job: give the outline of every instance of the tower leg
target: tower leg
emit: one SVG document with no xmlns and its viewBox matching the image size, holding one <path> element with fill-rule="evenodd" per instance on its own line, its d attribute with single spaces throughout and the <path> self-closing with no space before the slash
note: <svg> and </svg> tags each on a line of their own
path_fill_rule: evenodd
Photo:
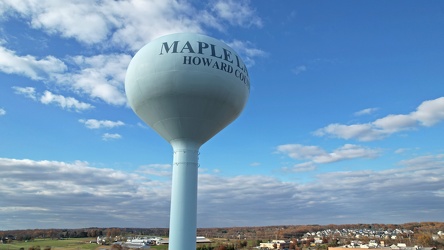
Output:
<svg viewBox="0 0 444 250">
<path fill-rule="evenodd" d="M 171 142 L 174 151 L 173 162 L 172 180 L 171 201 L 170 220 L 169 243 L 169 250 L 196 250 L 197 198 L 198 164 L 198 151 L 200 146 L 195 143 L 182 140 L 175 140 Z"/>
</svg>

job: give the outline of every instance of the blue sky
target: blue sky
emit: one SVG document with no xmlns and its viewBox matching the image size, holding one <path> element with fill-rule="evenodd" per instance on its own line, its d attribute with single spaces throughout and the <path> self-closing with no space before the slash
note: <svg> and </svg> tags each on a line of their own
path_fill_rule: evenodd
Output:
<svg viewBox="0 0 444 250">
<path fill-rule="evenodd" d="M 156 37 L 177 32 L 193 32 L 202 33 L 224 41 L 240 54 L 249 67 L 251 90 L 246 108 L 237 120 L 200 148 L 198 205 L 198 227 L 215 227 L 293 224 L 396 223 L 418 221 L 442 221 L 444 210 L 444 149 L 442 141 L 444 129 L 444 2 L 394 1 L 384 2 L 364 1 L 206 1 L 98 1 L 0 0 L 0 229 L 106 227 L 168 227 L 172 153 L 170 145 L 143 123 L 128 106 L 124 90 L 125 73 L 129 62 L 138 49 Z"/>
</svg>

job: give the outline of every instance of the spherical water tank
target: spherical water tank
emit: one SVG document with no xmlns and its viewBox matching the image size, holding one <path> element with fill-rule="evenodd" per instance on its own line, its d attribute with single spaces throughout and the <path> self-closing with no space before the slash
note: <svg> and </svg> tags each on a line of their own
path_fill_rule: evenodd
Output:
<svg viewBox="0 0 444 250">
<path fill-rule="evenodd" d="M 213 38 L 204 35 L 187 33 L 181 33 L 164 36 L 153 40 L 137 52 L 129 65 L 125 81 L 125 90 L 131 107 L 140 118 L 169 142 L 176 140 L 189 140 L 201 145 L 207 141 L 239 116 L 245 105 L 249 95 L 250 83 L 248 72 L 244 63 L 236 52 L 225 44 Z"/>
</svg>

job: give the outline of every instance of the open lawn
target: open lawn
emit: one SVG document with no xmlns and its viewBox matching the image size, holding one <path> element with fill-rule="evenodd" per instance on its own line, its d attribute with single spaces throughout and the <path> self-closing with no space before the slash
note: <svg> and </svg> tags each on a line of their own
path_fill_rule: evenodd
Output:
<svg viewBox="0 0 444 250">
<path fill-rule="evenodd" d="M 99 249 L 100 246 L 94 243 L 90 243 L 90 241 L 95 241 L 95 238 L 71 238 L 69 239 L 58 240 L 46 239 L 38 239 L 26 242 L 20 241 L 14 241 L 10 244 L 0 244 L 0 250 L 19 250 L 22 248 L 26 250 L 33 246 L 40 246 L 40 249 L 43 250 L 47 247 L 53 250 L 90 250 Z"/>
<path fill-rule="evenodd" d="M 0 250 L 19 250 L 22 248 L 26 250 L 33 246 L 40 246 L 41 250 L 49 249 L 54 250 L 100 250 L 111 249 L 110 245 L 104 246 L 106 245 L 98 245 L 94 243 L 90 243 L 90 241 L 95 242 L 96 238 L 71 238 L 69 239 L 58 240 L 46 239 L 38 239 L 26 242 L 20 241 L 15 241 L 10 244 L 0 244 Z M 158 246 L 152 246 L 151 249 L 164 250 L 168 249 L 168 245 L 162 245 Z"/>
<path fill-rule="evenodd" d="M 38 239 L 26 242 L 22 241 L 14 241 L 10 244 L 0 244 L 0 250 L 18 250 L 22 249 L 27 250 L 34 246 L 40 246 L 40 250 L 50 249 L 53 250 L 107 250 L 111 249 L 111 245 L 99 245 L 95 243 L 90 243 L 90 241 L 95 242 L 96 238 L 72 238 L 68 239 L 64 239 L 60 240 L 54 239 Z M 151 249 L 156 250 L 167 250 L 169 245 L 160 245 L 158 246 L 151 246 Z M 204 244 L 196 244 L 199 246 Z"/>
</svg>

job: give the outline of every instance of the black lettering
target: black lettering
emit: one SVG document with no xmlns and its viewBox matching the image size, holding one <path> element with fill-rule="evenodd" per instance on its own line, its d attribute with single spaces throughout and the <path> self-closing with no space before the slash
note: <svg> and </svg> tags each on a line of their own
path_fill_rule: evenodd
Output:
<svg viewBox="0 0 444 250">
<path fill-rule="evenodd" d="M 211 56 L 218 58 L 222 58 L 222 55 L 217 56 L 216 53 L 215 45 L 214 44 L 210 44 L 211 50 Z"/>
<path fill-rule="evenodd" d="M 188 53 L 195 53 L 190 43 L 188 42 L 190 41 L 187 41 L 180 52 L 181 53 L 185 53 L 183 52 L 185 49 L 188 50 Z"/>
<path fill-rule="evenodd" d="M 235 72 L 235 76 L 240 79 L 240 80 L 246 84 L 249 84 L 249 78 L 245 75 L 239 70 L 237 69 Z"/>
<path fill-rule="evenodd" d="M 169 53 L 169 51 L 173 46 L 173 51 L 170 53 L 177 53 L 177 46 L 179 41 L 175 41 L 171 44 L 171 47 L 170 45 L 169 47 L 167 42 L 162 43 L 161 50 L 159 55 L 162 55 L 163 53 L 163 49 L 165 49 L 165 53 Z"/>
<path fill-rule="evenodd" d="M 199 57 L 194 57 L 193 60 L 192 59 L 194 65 L 199 65 L 201 62 L 201 58 Z"/>
<path fill-rule="evenodd" d="M 198 54 L 203 54 L 203 49 L 205 49 L 209 47 L 209 45 L 207 43 L 203 42 L 198 42 Z"/>
<path fill-rule="evenodd" d="M 229 73 L 233 73 L 233 67 L 230 65 L 226 65 L 228 66 L 228 70 L 225 72 Z"/>
<path fill-rule="evenodd" d="M 223 62 L 221 62 L 221 68 L 220 69 L 227 72 L 227 64 Z"/>
<path fill-rule="evenodd" d="M 216 63 L 214 63 L 212 68 L 220 69 L 217 61 L 214 62 Z"/>
<path fill-rule="evenodd" d="M 202 59 L 204 66 L 209 66 L 211 64 L 212 60 L 213 59 L 205 58 L 206 57 L 202 58 Z"/>
<path fill-rule="evenodd" d="M 236 55 L 237 67 L 240 68 L 241 70 L 245 70 L 243 69 L 245 68 L 241 67 L 239 58 L 236 54 L 235 57 Z"/>
<path fill-rule="evenodd" d="M 240 71 L 236 69 L 235 71 L 235 75 L 238 79 L 239 77 Z"/>
<path fill-rule="evenodd" d="M 191 56 L 184 56 L 184 60 L 183 64 L 191 64 Z"/>
<path fill-rule="evenodd" d="M 231 51 L 227 50 L 228 49 L 223 48 L 224 54 L 224 60 L 228 62 L 233 63 L 233 60 L 230 60 L 231 54 L 232 54 Z"/>
</svg>

